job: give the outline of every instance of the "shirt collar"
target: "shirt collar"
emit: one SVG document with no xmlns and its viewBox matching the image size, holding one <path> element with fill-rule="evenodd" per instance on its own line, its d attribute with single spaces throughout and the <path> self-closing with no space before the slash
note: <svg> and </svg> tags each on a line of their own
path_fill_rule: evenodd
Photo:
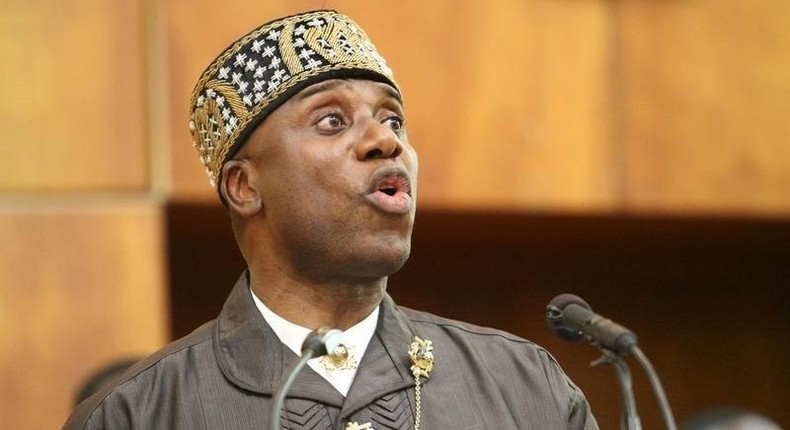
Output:
<svg viewBox="0 0 790 430">
<path fill-rule="evenodd" d="M 357 372 L 358 365 L 375 331 L 379 313 L 378 305 L 367 317 L 344 332 L 340 342 L 349 352 L 354 365 L 343 369 L 329 369 L 320 362 L 320 358 L 311 359 L 307 363 L 314 371 L 320 375 L 345 397 L 347 395 Z M 250 287 L 250 292 L 257 308 L 263 317 L 283 344 L 296 354 L 301 356 L 302 345 L 304 340 L 311 330 L 287 320 L 274 312 L 260 300 Z"/>
<path fill-rule="evenodd" d="M 277 314 L 269 308 L 250 290 L 251 294 L 256 306 L 266 321 L 280 340 L 291 350 L 301 357 L 301 352 L 302 344 L 305 338 L 311 331 L 311 329 L 295 324 L 289 321 Z M 344 332 L 341 341 L 343 345 L 354 348 L 357 352 L 360 359 L 375 331 L 379 313 L 378 305 L 367 317 Z"/>
</svg>

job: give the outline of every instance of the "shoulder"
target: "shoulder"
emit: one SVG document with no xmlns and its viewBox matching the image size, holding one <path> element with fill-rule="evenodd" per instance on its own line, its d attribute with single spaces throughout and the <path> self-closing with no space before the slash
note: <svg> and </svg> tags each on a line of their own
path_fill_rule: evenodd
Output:
<svg viewBox="0 0 790 430">
<path fill-rule="evenodd" d="M 158 368 L 166 367 L 175 368 L 181 367 L 183 361 L 191 354 L 198 353 L 198 351 L 205 350 L 211 351 L 215 324 L 215 320 L 204 324 L 186 336 L 172 342 L 152 354 L 131 367 L 119 384 L 123 384 L 133 380 L 138 379 L 142 376 L 153 376 L 153 372 Z"/>
<path fill-rule="evenodd" d="M 171 343 L 144 359 L 134 364 L 112 383 L 84 401 L 77 407 L 63 427 L 64 430 L 99 428 L 123 428 L 129 425 L 129 416 L 123 411 L 138 410 L 142 400 L 150 404 L 165 400 L 169 395 L 169 388 L 185 382 L 189 377 L 189 373 L 194 371 L 195 359 L 200 359 L 203 366 L 214 362 L 205 358 L 213 355 L 212 342 L 215 321 L 205 324 L 186 336 Z"/>
<path fill-rule="evenodd" d="M 511 399 L 504 404 L 515 404 L 529 398 L 535 404 L 542 405 L 544 411 L 553 410 L 567 422 L 577 422 L 569 428 L 596 428 L 595 423 L 589 412 L 589 406 L 582 392 L 569 378 L 552 355 L 543 347 L 527 339 L 505 331 L 441 317 L 424 312 L 398 307 L 408 320 L 416 335 L 432 341 L 436 363 L 436 376 L 445 373 L 443 380 L 454 379 L 472 379 L 475 386 L 489 394 L 496 393 L 502 399 Z M 442 373 L 441 367 L 448 369 Z"/>
<path fill-rule="evenodd" d="M 469 347 L 478 348 L 489 348 L 494 347 L 510 349 L 515 353 L 522 353 L 527 352 L 547 354 L 544 348 L 529 340 L 511 333 L 501 330 L 482 326 L 438 316 L 430 313 L 419 311 L 404 307 L 399 307 L 400 311 L 407 317 L 411 325 L 416 329 L 418 337 L 423 332 L 427 338 L 429 333 L 447 339 L 455 343 L 465 344 Z"/>
<path fill-rule="evenodd" d="M 429 313 L 401 307 L 401 311 L 407 317 L 417 336 L 431 340 L 436 350 L 436 355 L 442 354 L 452 359 L 455 365 L 460 366 L 482 364 L 487 368 L 496 369 L 492 376 L 505 375 L 531 379 L 548 379 L 553 384 L 569 385 L 574 388 L 553 356 L 543 347 L 527 339 L 505 331 L 442 317 Z"/>
</svg>

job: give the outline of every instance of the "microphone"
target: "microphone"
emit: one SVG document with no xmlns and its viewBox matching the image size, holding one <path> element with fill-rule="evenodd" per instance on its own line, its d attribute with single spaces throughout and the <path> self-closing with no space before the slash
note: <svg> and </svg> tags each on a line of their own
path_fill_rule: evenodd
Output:
<svg viewBox="0 0 790 430">
<path fill-rule="evenodd" d="M 642 426 L 637 412 L 635 399 L 632 389 L 632 377 L 629 369 L 621 357 L 636 346 L 636 334 L 613 322 L 594 313 L 588 303 L 579 297 L 574 295 L 565 293 L 554 297 L 546 308 L 546 320 L 549 326 L 558 336 L 567 341 L 576 341 L 582 337 L 586 337 L 602 349 L 603 355 L 596 363 L 606 362 L 613 365 L 617 372 L 618 380 L 623 398 L 623 413 L 621 426 L 622 430 L 641 430 Z"/>
<path fill-rule="evenodd" d="M 333 329 L 328 327 L 322 327 L 313 331 L 306 336 L 301 349 L 303 356 L 310 351 L 312 351 L 312 358 L 327 355 L 330 351 L 334 351 L 341 343 L 343 332 L 337 329 Z"/>
<path fill-rule="evenodd" d="M 658 375 L 647 357 L 638 346 L 636 334 L 630 330 L 593 312 L 589 304 L 579 297 L 572 294 L 565 293 L 557 296 L 546 306 L 546 319 L 549 326 L 562 339 L 573 342 L 584 336 L 603 351 L 603 357 L 593 364 L 605 362 L 612 364 L 617 372 L 624 401 L 624 417 L 623 428 L 630 430 L 641 430 L 641 424 L 636 411 L 636 405 L 632 390 L 631 375 L 622 357 L 631 352 L 645 372 L 649 380 L 668 430 L 676 430 L 676 425 L 671 408 Z"/>
<path fill-rule="evenodd" d="M 637 345 L 637 337 L 635 333 L 611 320 L 594 313 L 589 305 L 581 298 L 572 294 L 564 293 L 553 298 L 546 309 L 546 319 L 549 326 L 563 339 L 569 341 L 574 341 L 584 336 L 594 343 L 617 354 L 627 354 Z"/>
<path fill-rule="evenodd" d="M 292 364 L 286 372 L 285 377 L 282 381 L 275 394 L 270 415 L 270 430 L 280 430 L 280 417 L 286 395 L 290 387 L 295 380 L 299 372 L 310 359 L 326 355 L 338 347 L 342 338 L 343 332 L 339 330 L 328 327 L 322 327 L 309 333 L 303 342 L 301 350 L 302 354 L 300 358 Z"/>
</svg>

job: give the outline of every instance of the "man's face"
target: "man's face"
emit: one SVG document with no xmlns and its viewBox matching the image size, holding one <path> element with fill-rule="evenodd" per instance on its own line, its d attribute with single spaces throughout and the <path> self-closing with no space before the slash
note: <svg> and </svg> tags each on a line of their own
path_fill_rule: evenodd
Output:
<svg viewBox="0 0 790 430">
<path fill-rule="evenodd" d="M 366 80 L 335 80 L 318 83 L 303 90 L 274 111 L 253 133 L 240 154 L 255 161 L 256 180 L 263 197 L 263 215 L 268 231 L 266 251 L 284 271 L 316 281 L 375 279 L 392 274 L 402 266 L 409 254 L 416 199 L 417 156 L 406 137 L 403 108 L 394 90 L 388 85 Z"/>
</svg>

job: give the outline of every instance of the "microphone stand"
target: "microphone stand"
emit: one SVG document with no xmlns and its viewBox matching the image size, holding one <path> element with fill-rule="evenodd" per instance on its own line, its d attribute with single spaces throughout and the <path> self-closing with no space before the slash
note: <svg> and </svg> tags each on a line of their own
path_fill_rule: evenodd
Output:
<svg viewBox="0 0 790 430">
<path fill-rule="evenodd" d="M 629 352 L 632 352 L 647 375 L 654 393 L 657 399 L 665 423 L 668 430 L 676 430 L 676 425 L 672 411 L 664 390 L 657 373 L 650 362 L 647 357 L 638 346 L 634 345 Z"/>
<path fill-rule="evenodd" d="M 282 381 L 276 392 L 272 405 L 269 429 L 272 430 L 280 430 L 280 417 L 286 395 L 301 369 L 306 365 L 307 361 L 311 359 L 315 356 L 315 352 L 311 349 L 307 349 L 298 360 L 292 363 L 286 373 L 287 377 Z"/>
<path fill-rule="evenodd" d="M 602 364 L 610 364 L 616 369 L 624 407 L 622 418 L 621 429 L 626 430 L 642 430 L 641 422 L 637 413 L 635 399 L 632 388 L 632 379 L 630 369 L 622 358 L 605 348 L 601 348 L 602 356 L 591 363 L 592 367 Z"/>
<path fill-rule="evenodd" d="M 281 383 L 276 392 L 272 402 L 272 407 L 270 415 L 269 430 L 280 430 L 280 424 L 281 412 L 284 406 L 284 401 L 287 394 L 296 377 L 309 360 L 315 357 L 319 357 L 325 355 L 330 351 L 334 351 L 339 344 L 342 331 L 328 327 L 322 327 L 309 333 L 306 337 L 302 345 L 300 358 L 289 366 Z"/>
<path fill-rule="evenodd" d="M 672 411 L 658 376 L 649 360 L 637 345 L 636 334 L 620 325 L 593 312 L 590 306 L 582 299 L 571 294 L 561 294 L 553 299 L 547 307 L 546 318 L 548 325 L 564 340 L 572 341 L 584 337 L 601 350 L 603 355 L 591 364 L 609 363 L 613 365 L 617 371 L 624 402 L 624 409 L 623 427 L 627 430 L 639 430 L 641 426 L 637 415 L 632 388 L 630 371 L 622 358 L 633 352 L 649 379 L 668 430 L 677 430 Z"/>
</svg>

